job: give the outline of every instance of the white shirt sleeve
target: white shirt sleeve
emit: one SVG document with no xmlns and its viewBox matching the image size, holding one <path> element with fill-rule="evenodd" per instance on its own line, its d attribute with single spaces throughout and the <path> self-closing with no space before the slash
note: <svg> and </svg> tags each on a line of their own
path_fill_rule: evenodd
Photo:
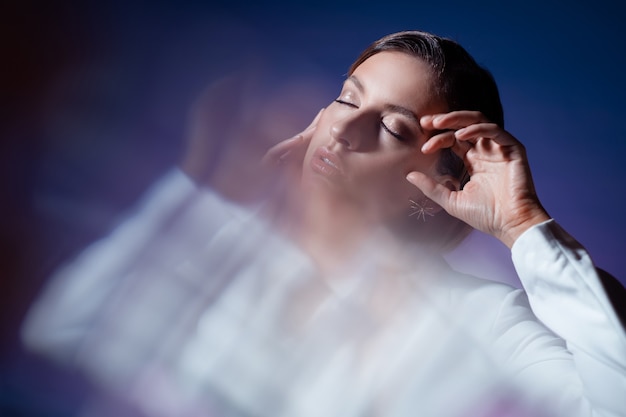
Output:
<svg viewBox="0 0 626 417">
<path fill-rule="evenodd" d="M 73 360 L 87 332 L 99 318 L 114 293 L 142 260 L 157 264 L 174 263 L 185 258 L 187 248 L 194 245 L 202 245 L 232 220 L 250 215 L 246 210 L 224 200 L 210 190 L 199 189 L 180 170 L 172 170 L 155 184 L 145 195 L 134 210 L 106 237 L 92 244 L 75 259 L 60 269 L 49 279 L 49 283 L 29 312 L 22 329 L 22 338 L 27 346 L 36 351 L 42 351 L 62 361 Z"/>
<path fill-rule="evenodd" d="M 528 296 L 530 305 L 537 318 L 552 331 L 563 339 L 568 350 L 571 354 L 574 368 L 573 379 L 579 378 L 581 382 L 570 380 L 564 382 L 581 387 L 580 408 L 588 411 L 582 415 L 613 416 L 626 416 L 626 333 L 606 293 L 595 267 L 585 249 L 552 219 L 530 229 L 517 239 L 512 249 L 513 262 Z"/>
</svg>

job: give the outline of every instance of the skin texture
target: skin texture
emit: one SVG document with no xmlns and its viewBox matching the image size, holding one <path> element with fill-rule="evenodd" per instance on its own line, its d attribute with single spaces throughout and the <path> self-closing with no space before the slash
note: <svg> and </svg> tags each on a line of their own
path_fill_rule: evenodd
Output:
<svg viewBox="0 0 626 417">
<path fill-rule="evenodd" d="M 337 99 L 327 106 L 304 131 L 272 147 L 262 158 L 249 150 L 259 148 L 258 138 L 261 124 L 268 116 L 261 113 L 256 119 L 236 112 L 248 104 L 248 93 L 238 80 L 224 80 L 209 90 L 192 118 L 189 145 L 182 167 L 196 182 L 208 186 L 230 199 L 243 204 L 251 200 L 251 195 L 288 179 L 287 189 L 293 190 L 280 203 L 279 229 L 300 245 L 324 269 L 331 270 L 346 260 L 372 230 L 400 221 L 415 224 L 415 218 L 409 218 L 410 208 L 409 199 L 418 200 L 429 197 L 436 212 L 442 209 L 477 229 L 494 236 L 510 247 L 526 229 L 549 218 L 536 196 L 523 145 L 507 132 L 487 120 L 481 113 L 469 111 L 447 112 L 447 104 L 432 92 L 433 81 L 429 68 L 420 59 L 401 52 L 385 51 L 370 57 L 356 69 L 346 81 Z M 436 170 L 443 148 L 450 148 L 463 159 L 471 175 L 470 181 L 459 191 L 459 181 Z M 216 137 L 215 132 L 219 135 L 220 156 L 216 158 L 215 143 L 207 147 L 205 138 Z M 208 174 L 201 169 L 207 166 L 207 161 L 217 161 Z M 241 160 L 241 149 L 248 150 L 246 158 Z M 390 240 L 402 244 L 391 233 Z"/>
<path fill-rule="evenodd" d="M 497 238 L 510 248 L 518 237 L 529 228 L 550 218 L 537 197 L 531 175 L 524 146 L 508 132 L 486 119 L 481 113 L 470 111 L 438 112 L 446 105 L 437 102 L 426 94 L 406 96 L 408 92 L 429 91 L 427 69 L 418 59 L 399 52 L 382 52 L 368 59 L 354 73 L 358 79 L 364 78 L 374 88 L 365 95 L 354 93 L 356 89 L 349 80 L 339 98 L 349 104 L 347 109 L 333 105 L 291 144 L 301 147 L 311 142 L 305 158 L 303 178 L 307 178 L 307 167 L 315 147 L 325 143 L 319 137 L 329 130 L 334 149 L 346 149 L 360 153 L 365 148 L 374 153 L 369 160 L 358 159 L 359 168 L 384 181 L 360 187 L 350 177 L 341 183 L 344 198 L 352 191 L 368 190 L 360 197 L 353 197 L 356 203 L 375 205 L 377 213 L 393 214 L 395 209 L 389 205 L 404 203 L 411 192 L 404 189 L 397 175 L 408 169 L 405 179 L 440 207 L 475 228 Z M 383 123 L 387 120 L 377 106 L 383 103 L 406 105 L 418 114 L 423 135 L 413 128 L 408 135 L 416 138 L 411 147 L 401 149 L 385 142 L 384 132 L 378 139 L 378 145 L 373 145 L 371 131 L 369 139 L 350 140 L 357 135 L 368 133 L 356 120 L 361 118 L 366 125 L 367 112 L 372 109 L 372 118 L 382 117 Z M 458 190 L 458 182 L 453 179 L 438 176 L 434 168 L 434 162 L 443 148 L 450 148 L 463 159 L 471 175 L 471 179 L 462 190 Z M 365 183 L 370 180 L 365 172 L 359 172 Z M 391 203 L 383 208 L 377 198 Z M 402 83 L 408 80 L 416 83 L 411 87 Z M 408 69 L 406 74 L 393 73 L 404 69 Z M 409 104 L 411 96 L 415 102 Z M 351 109 L 350 104 L 358 104 Z"/>
<path fill-rule="evenodd" d="M 431 91 L 432 77 L 429 68 L 420 60 L 401 52 L 382 52 L 368 59 L 346 80 L 338 98 L 325 109 L 318 122 L 305 155 L 302 170 L 302 185 L 308 194 L 314 195 L 313 202 L 331 200 L 335 209 L 340 206 L 362 218 L 369 224 L 384 224 L 391 220 L 408 217 L 409 199 L 421 199 L 421 192 L 404 181 L 407 174 L 413 171 L 423 172 L 439 183 L 455 183 L 452 177 L 439 175 L 436 168 L 439 157 L 438 149 L 426 155 L 420 148 L 428 139 L 431 132 L 420 127 L 419 117 L 446 109 L 446 104 Z M 328 157 L 333 160 L 332 165 L 320 161 L 320 157 Z"/>
<path fill-rule="evenodd" d="M 539 202 L 532 179 L 524 146 L 509 133 L 489 121 L 481 113 L 468 111 L 457 111 L 452 113 L 426 116 L 419 120 L 425 129 L 449 129 L 453 131 L 433 136 L 421 149 L 426 154 L 434 153 L 443 148 L 452 148 L 464 161 L 472 178 L 461 191 L 451 191 L 419 172 L 408 174 L 407 179 L 448 212 L 473 227 L 497 238 L 510 248 L 518 237 L 529 228 L 550 218 Z"/>
</svg>

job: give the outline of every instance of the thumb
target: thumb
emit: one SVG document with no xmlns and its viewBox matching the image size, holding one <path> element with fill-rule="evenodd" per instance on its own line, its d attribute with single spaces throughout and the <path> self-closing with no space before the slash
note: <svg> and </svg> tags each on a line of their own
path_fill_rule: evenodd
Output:
<svg viewBox="0 0 626 417">
<path fill-rule="evenodd" d="M 298 161 L 302 159 L 311 140 L 311 139 L 321 115 L 324 109 L 321 109 L 313 121 L 305 130 L 289 139 L 283 141 L 270 148 L 264 155 L 262 162 L 266 167 L 276 163 L 281 164 L 285 162 L 287 158 Z M 292 154 L 298 154 L 295 156 Z"/>
<path fill-rule="evenodd" d="M 444 209 L 449 212 L 449 208 L 451 203 L 451 196 L 452 192 L 450 189 L 434 180 L 434 179 L 423 173 L 418 171 L 412 171 L 405 177 L 409 182 L 422 191 L 425 196 Z"/>
</svg>

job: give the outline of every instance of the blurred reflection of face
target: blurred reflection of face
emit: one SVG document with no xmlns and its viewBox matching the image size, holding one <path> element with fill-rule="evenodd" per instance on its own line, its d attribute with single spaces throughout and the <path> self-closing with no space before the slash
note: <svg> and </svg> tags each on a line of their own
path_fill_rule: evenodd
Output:
<svg viewBox="0 0 626 417">
<path fill-rule="evenodd" d="M 314 199 L 328 199 L 336 204 L 347 204 L 371 220 L 383 221 L 406 215 L 409 208 L 409 199 L 416 199 L 422 194 L 404 179 L 408 173 L 415 170 L 429 174 L 438 180 L 436 168 L 439 154 L 424 155 L 420 150 L 430 132 L 423 132 L 418 120 L 423 115 L 445 112 L 447 107 L 444 101 L 435 96 L 432 76 L 429 67 L 420 59 L 401 52 L 384 51 L 374 55 L 361 64 L 345 82 L 340 96 L 324 110 L 304 159 L 302 182 L 308 195 Z"/>
</svg>

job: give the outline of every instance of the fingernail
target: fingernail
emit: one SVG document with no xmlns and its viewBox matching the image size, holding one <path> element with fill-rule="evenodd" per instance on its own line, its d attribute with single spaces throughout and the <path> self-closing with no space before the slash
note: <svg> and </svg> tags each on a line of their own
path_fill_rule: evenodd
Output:
<svg viewBox="0 0 626 417">
<path fill-rule="evenodd" d="M 465 132 L 466 128 L 462 128 L 455 131 L 455 136 L 457 136 L 461 135 Z"/>
<path fill-rule="evenodd" d="M 277 163 L 279 164 L 277 165 L 283 165 L 285 162 L 287 158 L 291 152 L 291 150 L 289 150 L 281 155 L 278 159 Z"/>
</svg>

